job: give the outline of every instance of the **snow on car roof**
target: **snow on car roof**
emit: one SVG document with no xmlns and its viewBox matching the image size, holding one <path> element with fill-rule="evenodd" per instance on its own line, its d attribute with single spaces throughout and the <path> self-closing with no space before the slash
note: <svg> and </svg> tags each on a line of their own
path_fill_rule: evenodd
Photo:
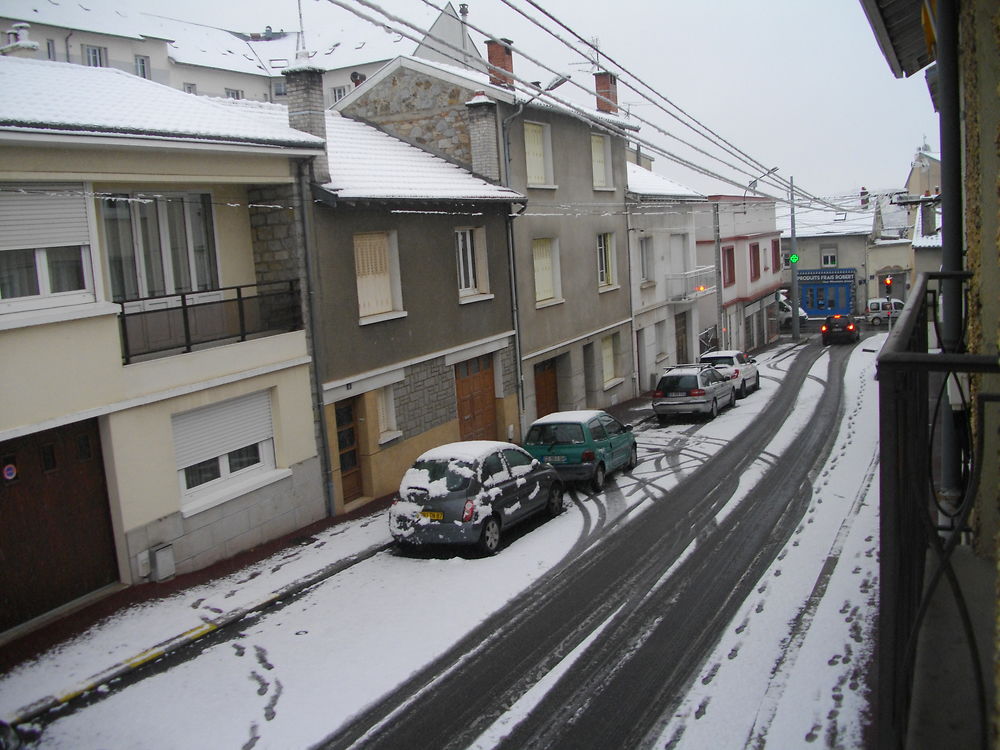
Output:
<svg viewBox="0 0 1000 750">
<path fill-rule="evenodd" d="M 496 450 L 512 448 L 518 449 L 515 445 L 506 442 L 482 440 L 456 442 L 438 446 L 427 451 L 419 456 L 418 461 L 429 460 L 460 460 L 472 462 L 480 460 Z"/>
<path fill-rule="evenodd" d="M 577 410 L 571 411 L 553 412 L 538 419 L 532 424 L 565 423 L 576 423 L 588 421 L 598 415 L 605 413 L 600 410 Z"/>
<path fill-rule="evenodd" d="M 742 353 L 741 351 L 737 350 L 718 350 L 716 351 L 707 352 L 701 356 L 702 359 L 719 356 L 736 356 Z"/>
</svg>

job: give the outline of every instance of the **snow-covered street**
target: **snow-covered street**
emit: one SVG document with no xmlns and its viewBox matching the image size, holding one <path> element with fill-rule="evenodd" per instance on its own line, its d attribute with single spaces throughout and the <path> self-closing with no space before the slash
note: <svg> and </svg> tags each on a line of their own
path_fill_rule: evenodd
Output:
<svg viewBox="0 0 1000 750">
<path fill-rule="evenodd" d="M 779 390 L 797 350 L 774 350 L 760 357 L 762 388 L 708 423 L 645 424 L 637 428 L 640 464 L 631 474 L 614 474 L 602 494 L 571 493 L 564 514 L 512 538 L 497 556 L 485 559 L 462 553 L 404 556 L 390 547 L 386 512 L 339 526 L 234 575 L 115 615 L 83 635 L 0 677 L 0 719 L 15 722 L 32 705 L 60 704 L 69 695 L 92 686 L 95 699 L 54 709 L 38 727 L 40 748 L 308 747 L 314 745 L 438 657 L 571 554 L 585 554 L 623 525 L 636 523 L 698 464 L 739 438 Z M 842 414 L 831 454 L 812 474 L 812 495 L 803 521 L 739 610 L 672 715 L 662 720 L 654 746 L 676 748 L 803 747 L 859 747 L 866 708 L 865 676 L 878 593 L 878 439 L 874 362 L 884 336 L 875 336 L 854 347 L 845 373 Z M 739 487 L 714 519 L 720 524 L 760 480 L 766 468 L 807 430 L 827 379 L 830 356 L 824 352 L 814 364 L 785 425 L 739 480 Z M 534 677 L 532 686 L 472 746 L 494 747 L 527 716 L 588 644 L 586 640 L 557 667 Z M 152 661 L 174 640 L 185 640 L 250 610 L 225 637 L 206 636 L 187 658 L 117 690 L 114 676 L 132 663 Z M 668 579 L 699 542 L 696 538 L 656 585 Z M 302 592 L 302 582 L 317 581 Z"/>
</svg>

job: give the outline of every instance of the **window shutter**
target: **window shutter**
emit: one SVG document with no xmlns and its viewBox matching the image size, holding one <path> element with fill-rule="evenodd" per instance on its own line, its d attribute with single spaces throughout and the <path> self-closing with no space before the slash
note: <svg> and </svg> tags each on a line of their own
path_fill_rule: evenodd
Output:
<svg viewBox="0 0 1000 750">
<path fill-rule="evenodd" d="M 270 395 L 269 390 L 224 401 L 202 408 L 174 415 L 172 421 L 175 453 L 178 470 L 237 449 L 273 437 Z"/>
<path fill-rule="evenodd" d="M 524 130 L 527 176 L 527 184 L 543 185 L 547 183 L 544 137 L 544 126 L 533 123 L 524 123 Z"/>
<path fill-rule="evenodd" d="M 354 241 L 359 311 L 361 317 L 387 312 L 393 310 L 392 289 L 388 254 L 388 235 L 384 233 L 368 233 L 354 235 Z"/>
<path fill-rule="evenodd" d="M 536 301 L 554 298 L 552 251 L 551 239 L 535 239 L 532 243 L 534 266 Z"/>
<path fill-rule="evenodd" d="M 0 192 L 0 224 L 3 228 L 0 238 L 0 250 L 26 249 L 68 246 L 90 245 L 86 203 L 82 184 L 40 183 L 36 184 L 5 184 Z M 22 189 L 28 192 L 15 192 Z"/>
<path fill-rule="evenodd" d="M 593 181 L 594 187 L 607 187 L 608 183 L 607 178 L 605 151 L 605 140 L 604 136 L 598 135 L 591 135 L 592 155 Z"/>
</svg>

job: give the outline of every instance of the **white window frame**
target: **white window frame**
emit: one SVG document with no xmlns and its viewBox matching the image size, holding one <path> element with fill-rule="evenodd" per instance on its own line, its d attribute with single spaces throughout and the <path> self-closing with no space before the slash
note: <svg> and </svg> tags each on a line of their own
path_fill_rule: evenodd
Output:
<svg viewBox="0 0 1000 750">
<path fill-rule="evenodd" d="M 241 100 L 245 98 L 243 90 L 226 87 L 224 90 L 225 98 L 237 100 Z"/>
<path fill-rule="evenodd" d="M 379 434 L 378 441 L 380 445 L 398 439 L 403 433 L 398 429 L 395 406 L 395 386 L 391 384 L 377 390 L 377 403 Z"/>
<path fill-rule="evenodd" d="M 91 67 L 107 67 L 108 57 L 107 48 L 93 45 L 82 44 L 82 61 L 84 65 Z"/>
<path fill-rule="evenodd" d="M 46 39 L 46 54 L 48 60 L 57 61 L 56 43 L 54 39 Z"/>
<path fill-rule="evenodd" d="M 536 308 L 539 308 L 562 303 L 561 277 L 559 243 L 557 238 L 534 238 L 532 242 L 532 249 Z M 550 289 L 552 296 L 539 296 Z M 547 249 L 548 256 L 547 260 L 543 257 Z M 544 283 L 540 285 L 539 280 L 541 276 Z"/>
<path fill-rule="evenodd" d="M 388 231 L 355 233 L 354 238 L 355 275 L 358 297 L 359 325 L 366 325 L 407 316 L 403 305 L 399 264 L 398 238 L 395 230 Z M 387 278 L 384 282 L 377 279 L 365 279 L 357 273 L 361 263 L 359 241 L 378 236 L 384 239 L 384 258 L 380 261 L 385 266 Z M 382 305 L 371 298 L 374 291 L 386 301 Z M 364 274 L 370 276 L 376 276 L 382 274 Z"/>
<path fill-rule="evenodd" d="M 616 259 L 615 236 L 613 232 L 604 232 L 597 235 L 598 288 L 605 291 L 616 288 L 617 276 Z"/>
<path fill-rule="evenodd" d="M 490 291 L 488 265 L 488 256 L 486 248 L 486 233 L 484 227 L 460 227 L 455 230 L 456 256 L 460 302 L 464 304 L 494 298 Z"/>
<path fill-rule="evenodd" d="M 838 250 L 837 246 L 826 246 L 820 248 L 821 262 L 821 267 L 826 268 L 834 268 L 838 267 Z"/>
<path fill-rule="evenodd" d="M 260 391 L 172 415 L 171 419 L 182 516 L 189 517 L 290 475 L 290 470 L 276 468 L 270 391 Z M 202 464 L 209 466 L 214 460 L 218 476 L 208 481 L 190 486 L 188 470 Z M 235 453 L 250 447 L 257 447 L 259 461 L 236 471 L 230 463 Z"/>
<path fill-rule="evenodd" d="M 183 83 L 183 88 L 184 92 L 189 94 L 196 95 L 198 92 L 196 83 L 188 82 Z"/>
<path fill-rule="evenodd" d="M 32 252 L 35 271 L 35 279 L 38 290 L 37 294 L 4 298 L 0 287 L 0 313 L 11 312 L 89 303 L 95 302 L 94 281 L 90 244 L 45 248 L 25 248 L 10 251 L 0 250 L 0 254 L 11 252 Z M 76 248 L 79 254 L 83 287 L 78 289 L 63 291 L 53 291 L 48 258 L 50 251 L 61 250 L 65 248 Z"/>
<path fill-rule="evenodd" d="M 273 80 L 273 90 L 274 96 L 287 96 L 287 80 L 283 77 Z"/>
<path fill-rule="evenodd" d="M 651 235 L 639 236 L 638 244 L 638 248 L 640 271 L 640 280 L 643 282 L 650 282 L 655 283 L 655 246 L 654 239 Z"/>
<path fill-rule="evenodd" d="M 530 188 L 555 188 L 553 166 L 551 134 L 551 127 L 545 123 L 525 121 L 523 126 L 524 132 L 526 183 Z"/>
<path fill-rule="evenodd" d="M 345 97 L 346 97 L 349 92 L 349 88 L 346 86 L 334 86 L 330 88 L 330 93 L 331 103 L 336 103 Z"/>
<path fill-rule="evenodd" d="M 151 64 L 149 56 L 141 55 L 134 55 L 135 70 L 135 74 L 141 78 L 146 79 L 151 79 Z"/>
<path fill-rule="evenodd" d="M 600 339 L 601 353 L 601 366 L 603 386 L 605 390 L 612 388 L 622 383 L 623 379 L 618 371 L 618 354 L 620 347 L 620 334 L 616 332 L 604 336 Z"/>
<path fill-rule="evenodd" d="M 591 133 L 591 146 L 593 185 L 594 190 L 614 190 L 611 148 L 611 139 L 609 135 L 597 133 Z"/>
</svg>

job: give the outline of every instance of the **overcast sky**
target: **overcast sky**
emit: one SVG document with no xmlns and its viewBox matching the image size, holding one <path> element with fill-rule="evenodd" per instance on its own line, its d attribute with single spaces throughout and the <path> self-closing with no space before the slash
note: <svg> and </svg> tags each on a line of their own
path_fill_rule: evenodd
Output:
<svg viewBox="0 0 1000 750">
<path fill-rule="evenodd" d="M 899 81 L 892 75 L 857 0 L 768 0 L 759 4 L 738 0 L 619 0 L 588 4 L 575 0 L 533 0 L 584 39 L 598 39 L 602 52 L 750 157 L 817 196 L 854 193 L 864 186 L 877 191 L 903 187 L 913 155 L 925 140 L 935 152 L 939 149 L 938 124 L 922 73 Z M 554 69 L 573 73 L 573 80 L 593 89 L 592 68 L 578 55 L 512 9 L 512 5 L 554 27 L 528 0 L 469 0 L 469 22 L 494 36 L 513 39 L 515 73 L 531 80 L 551 81 L 551 73 L 536 70 L 524 57 L 538 58 Z M 146 0 L 143 10 L 241 31 L 299 28 L 297 0 Z M 735 162 L 635 92 L 622 87 L 618 98 L 633 114 L 730 162 Z M 753 176 L 740 173 L 644 124 L 641 135 L 656 145 L 745 186 Z M 660 156 L 654 170 L 706 193 L 742 193 L 737 187 L 705 176 Z M 301 0 L 308 46 L 319 48 L 324 44 L 324 15 L 347 12 L 325 0 Z M 419 21 L 430 16 L 424 0 L 383 0 L 379 4 L 393 14 Z M 569 98 L 586 97 L 571 84 L 553 93 Z"/>
</svg>

